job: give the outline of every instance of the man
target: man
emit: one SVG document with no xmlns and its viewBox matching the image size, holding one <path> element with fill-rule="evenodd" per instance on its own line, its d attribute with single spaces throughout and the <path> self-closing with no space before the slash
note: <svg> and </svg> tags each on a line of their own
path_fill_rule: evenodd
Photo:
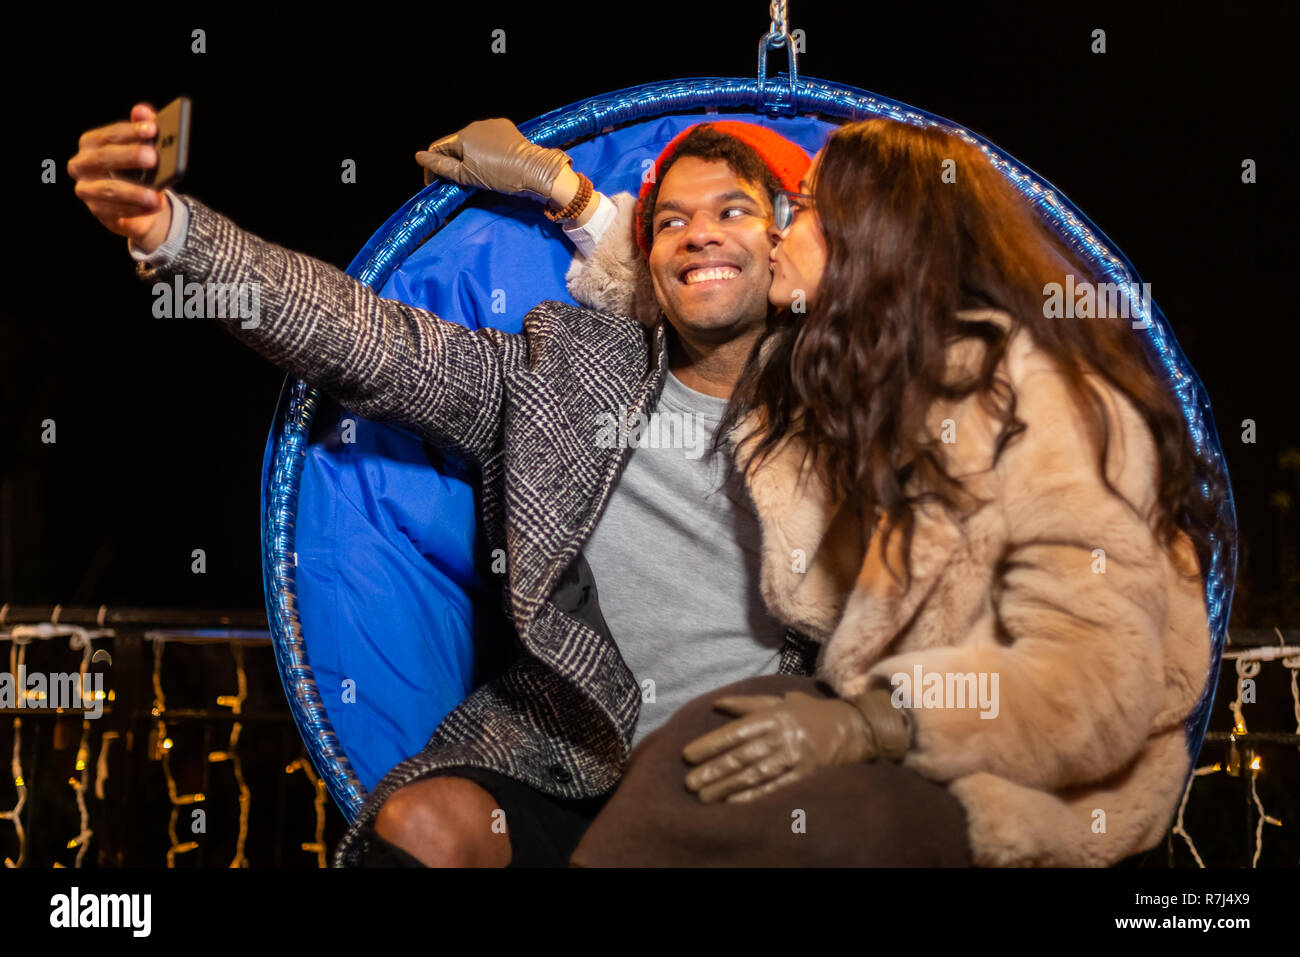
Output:
<svg viewBox="0 0 1300 957">
<path fill-rule="evenodd" d="M 610 292 L 620 277 L 592 274 L 628 256 L 595 248 L 601 230 L 626 245 L 632 217 L 662 318 L 650 324 L 622 315 L 547 301 L 529 312 L 520 335 L 468 329 L 376 294 L 331 266 L 265 242 L 191 197 L 158 193 L 112 177 L 115 170 L 153 164 L 154 111 L 142 103 L 131 120 L 87 132 L 68 167 L 79 197 L 110 230 L 128 237 L 142 279 L 260 284 L 261 318 L 254 327 L 227 320 L 225 328 L 272 361 L 367 418 L 396 423 L 477 466 L 482 478 L 483 524 L 489 546 L 505 548 L 509 573 L 506 612 L 520 639 L 511 664 L 445 717 L 421 753 L 399 764 L 378 784 L 337 850 L 336 865 L 403 862 L 453 866 L 563 864 L 606 795 L 616 786 L 631 747 L 684 703 L 711 689 L 754 674 L 810 674 L 811 644 L 770 618 L 757 595 L 759 532 L 742 484 L 722 482 L 723 462 L 687 453 L 705 447 L 746 358 L 766 320 L 773 190 L 795 188 L 809 161 L 801 149 L 760 127 L 731 121 L 709 124 L 668 144 L 636 209 L 595 196 L 558 151 L 541 150 L 500 125 L 476 125 L 432 146 L 427 159 L 441 176 L 547 200 L 589 260 L 571 286 Z M 692 437 L 633 450 L 623 420 L 638 425 L 660 412 Z"/>
</svg>

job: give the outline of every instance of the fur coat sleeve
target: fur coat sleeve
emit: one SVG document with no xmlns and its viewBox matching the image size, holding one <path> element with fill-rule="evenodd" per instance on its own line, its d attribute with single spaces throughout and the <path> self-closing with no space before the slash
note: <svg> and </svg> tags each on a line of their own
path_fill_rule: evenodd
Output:
<svg viewBox="0 0 1300 957">
<path fill-rule="evenodd" d="M 648 267 L 635 242 L 634 223 L 635 198 L 630 192 L 621 192 L 609 198 L 617 207 L 617 215 L 611 227 L 600 239 L 590 258 L 575 254 L 566 275 L 566 287 L 577 302 L 594 310 L 632 317 L 648 326 L 654 326 L 660 315 Z"/>
</svg>

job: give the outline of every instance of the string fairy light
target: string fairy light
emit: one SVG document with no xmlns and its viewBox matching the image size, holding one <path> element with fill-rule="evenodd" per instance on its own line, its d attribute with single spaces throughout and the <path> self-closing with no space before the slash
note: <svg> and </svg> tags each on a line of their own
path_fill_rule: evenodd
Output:
<svg viewBox="0 0 1300 957">
<path fill-rule="evenodd" d="M 1199 854 L 1190 835 L 1184 827 L 1184 814 L 1191 790 L 1192 785 L 1197 777 L 1221 771 L 1221 765 L 1217 763 L 1211 766 L 1206 766 L 1195 769 L 1181 800 L 1176 821 L 1171 833 L 1181 836 L 1187 844 L 1199 868 L 1205 868 L 1205 864 Z"/>
<path fill-rule="evenodd" d="M 1261 769 L 1261 760 L 1257 755 L 1251 763 L 1251 796 L 1259 812 L 1257 822 L 1254 853 L 1252 859 L 1252 868 L 1257 867 L 1260 855 L 1262 851 L 1263 827 L 1266 822 L 1281 827 L 1281 821 L 1267 814 L 1259 797 L 1256 785 L 1257 774 Z"/>
<path fill-rule="evenodd" d="M 248 867 L 247 848 L 251 810 L 251 790 L 243 772 L 240 748 L 248 684 L 243 643 L 253 639 L 252 635 L 229 633 L 217 639 L 207 634 L 151 632 L 144 636 L 153 641 L 151 757 L 161 763 L 169 801 L 167 867 L 176 867 L 176 856 L 199 849 L 200 840 L 182 840 L 180 815 L 185 808 L 208 800 L 204 793 L 180 793 L 172 760 L 175 743 L 168 733 L 177 720 L 204 716 L 203 712 L 169 711 L 161 673 L 167 640 L 202 643 L 225 640 L 235 661 L 236 693 L 217 696 L 217 705 L 230 709 L 234 718 L 225 750 L 212 752 L 205 756 L 210 763 L 229 763 L 239 794 L 239 831 L 231 867 Z M 104 730 L 96 743 L 89 713 L 97 701 L 113 702 L 113 690 L 94 690 L 95 702 L 82 701 L 78 708 L 17 680 L 26 668 L 30 641 L 68 636 L 70 648 L 82 651 L 77 677 L 84 695 L 91 665 L 107 652 L 94 652 L 93 640 L 117 634 L 113 629 L 90 629 L 58 623 L 57 608 L 49 622 L 6 629 L 0 617 L 0 640 L 10 640 L 9 668 L 28 707 L 42 707 L 61 713 L 71 707 L 81 713 L 81 733 L 67 786 L 73 789 L 79 816 L 79 830 L 63 846 L 76 852 L 72 867 L 83 867 L 94 838 L 88 792 L 105 801 L 113 743 L 125 740 L 130 747 L 131 734 L 120 730 Z M 16 858 L 5 857 L 6 867 L 23 867 L 29 856 L 29 832 L 24 829 L 23 818 L 30 796 L 23 766 L 23 721 L 31 719 L 12 712 L 14 728 L 10 768 L 17 796 L 13 807 L 0 813 L 0 819 L 14 826 L 18 847 Z M 301 842 L 301 850 L 315 855 L 318 868 L 328 867 L 324 835 L 328 792 L 324 782 L 304 757 L 286 767 L 287 774 L 301 770 L 312 786 L 315 823 L 313 840 Z M 63 868 L 64 862 L 54 861 L 52 866 Z"/>
<path fill-rule="evenodd" d="M 1234 735 L 1244 735 L 1247 731 L 1244 718 L 1243 705 L 1243 695 L 1247 680 L 1252 681 L 1259 674 L 1261 667 L 1261 661 L 1256 658 L 1237 657 L 1235 664 L 1237 675 L 1237 696 L 1230 704 L 1235 720 Z"/>
<path fill-rule="evenodd" d="M 121 737 L 119 732 L 110 730 L 102 733 L 100 741 L 100 750 L 96 765 L 96 777 L 94 785 L 95 797 L 101 801 L 105 799 L 104 784 L 109 776 L 108 754 L 111 743 Z"/>
<path fill-rule="evenodd" d="M 1263 662 L 1277 661 L 1290 670 L 1290 688 L 1296 720 L 1296 733 L 1300 736 L 1300 648 L 1288 646 L 1280 629 L 1274 628 L 1279 645 L 1224 651 L 1223 660 L 1234 660 L 1237 677 L 1237 694 L 1229 704 L 1233 719 L 1233 729 L 1228 733 L 1229 745 L 1227 766 L 1217 763 L 1195 769 L 1182 798 L 1173 832 L 1183 838 L 1200 868 L 1206 867 L 1184 825 L 1184 813 L 1195 778 L 1225 770 L 1230 776 L 1239 776 L 1243 771 L 1241 754 L 1237 742 L 1237 737 L 1247 735 L 1243 701 L 1247 681 L 1252 681 L 1259 675 Z M 1263 770 L 1262 757 L 1252 749 L 1248 749 L 1249 760 L 1245 767 L 1249 774 L 1251 799 L 1258 812 L 1251 868 L 1257 867 L 1262 851 L 1264 827 L 1265 823 L 1281 827 L 1283 822 L 1267 813 L 1258 792 L 1257 777 Z"/>
<path fill-rule="evenodd" d="M 89 820 L 89 814 L 85 799 L 85 793 L 89 771 L 87 766 L 89 750 L 90 721 L 83 715 L 82 730 L 75 761 L 74 776 L 69 779 L 69 785 L 74 789 L 79 815 L 79 830 L 77 835 L 68 842 L 68 849 L 77 848 L 74 867 L 81 868 L 93 834 Z M 69 648 L 83 651 L 78 676 L 83 693 L 87 687 L 86 676 L 93 652 L 93 638 L 83 629 L 79 629 L 69 638 Z"/>
<path fill-rule="evenodd" d="M 1300 675 L 1300 650 L 1295 654 L 1282 656 L 1282 664 L 1290 670 L 1290 689 L 1293 700 L 1293 708 L 1296 721 L 1296 733 L 1300 736 L 1300 684 L 1298 684 L 1298 675 Z M 1296 750 L 1300 753 L 1300 744 Z"/>
<path fill-rule="evenodd" d="M 251 793 L 242 774 L 242 763 L 237 748 L 242 728 L 241 722 L 235 720 L 231 729 L 226 750 L 209 753 L 209 761 L 214 763 L 227 761 L 231 763 L 232 771 L 239 789 L 239 823 L 235 854 L 229 866 L 233 868 L 245 868 L 250 866 L 244 853 L 247 836 L 249 816 L 251 805 Z M 217 697 L 217 705 L 231 708 L 234 715 L 242 714 L 242 706 L 247 696 L 247 682 L 242 644 L 232 641 L 229 645 L 235 663 L 237 688 L 237 694 Z"/>
<path fill-rule="evenodd" d="M 92 659 L 94 639 L 116 635 L 113 629 L 90 629 L 58 622 L 59 605 L 55 607 L 51 621 L 30 625 L 13 625 L 0 634 L 0 640 L 10 641 L 10 672 L 14 687 L 27 700 L 40 706 L 47 701 L 46 693 L 27 688 L 21 678 L 25 673 L 27 647 L 32 640 L 68 637 L 70 649 L 83 651 L 78 677 L 82 691 L 86 689 L 86 672 Z M 21 867 L 25 857 L 27 835 L 20 819 L 28 795 L 21 762 L 22 732 L 22 718 L 16 714 L 13 720 L 14 739 L 11 760 L 11 772 L 17 794 L 15 807 L 0 813 L 0 820 L 8 820 L 13 824 L 19 843 L 18 860 L 5 857 L 6 867 Z M 74 777 L 69 782 L 76 792 L 80 821 L 79 834 L 68 843 L 68 848 L 78 847 L 77 866 L 81 866 L 92 831 L 89 825 L 89 813 L 84 800 L 85 773 L 80 780 Z M 84 772 L 88 751 L 89 723 L 83 718 L 82 735 L 76 758 L 75 771 Z M 59 705 L 55 710 L 60 713 L 65 709 Z"/>
<path fill-rule="evenodd" d="M 1236 762 L 1237 773 L 1240 773 L 1240 758 L 1236 748 L 1236 736 L 1247 734 L 1242 705 L 1243 692 L 1246 681 L 1252 680 L 1259 674 L 1262 662 L 1258 659 L 1237 658 L 1236 669 L 1238 677 L 1238 687 L 1237 696 L 1231 705 L 1235 720 L 1233 733 L 1230 740 Z M 1254 852 L 1252 858 L 1252 868 L 1257 867 L 1262 848 L 1263 826 L 1266 821 L 1280 826 L 1281 822 L 1267 814 L 1258 793 L 1257 786 L 1257 777 L 1262 768 L 1262 761 L 1260 756 L 1252 751 L 1249 764 L 1251 797 L 1259 813 L 1257 822 Z"/>
<path fill-rule="evenodd" d="M 303 772 L 314 789 L 315 830 L 314 841 L 301 843 L 301 850 L 316 854 L 318 868 L 327 868 L 326 849 L 324 838 L 324 831 L 326 820 L 325 806 L 327 793 L 325 785 L 309 761 L 300 757 L 289 764 L 284 771 L 290 775 L 299 770 Z"/>
<path fill-rule="evenodd" d="M 1300 683 L 1297 678 L 1300 674 L 1300 649 L 1293 649 L 1296 653 L 1286 654 L 1285 640 L 1280 630 L 1275 628 L 1279 641 L 1279 650 L 1282 663 L 1290 672 L 1290 682 L 1289 686 L 1293 701 L 1293 709 L 1296 722 L 1296 734 L 1300 736 Z M 1258 854 L 1258 845 L 1262 838 L 1263 810 L 1260 806 L 1261 822 L 1257 827 L 1257 860 Z M 1272 818 L 1267 819 L 1276 825 L 1281 827 L 1281 822 Z M 1297 751 L 1300 752 L 1300 745 L 1297 745 Z"/>
<path fill-rule="evenodd" d="M 83 719 L 82 726 L 82 734 L 77 753 L 75 768 L 79 774 L 70 778 L 68 783 L 74 790 L 80 818 L 80 828 L 78 834 L 68 842 L 68 849 L 77 848 L 74 867 L 81 868 L 93 834 L 90 824 L 88 810 L 85 799 L 89 770 L 87 761 L 89 750 L 90 721 Z"/>
<path fill-rule="evenodd" d="M 22 866 L 24 860 L 26 845 L 26 835 L 21 816 L 27 795 L 27 788 L 24 778 L 21 760 L 22 718 L 16 715 L 13 719 L 13 744 L 11 756 L 11 773 L 16 793 L 16 803 L 10 810 L 0 812 L 0 820 L 10 821 L 14 827 L 18 844 L 17 857 L 16 861 L 6 855 L 4 863 L 7 868 L 17 868 Z M 26 648 L 26 640 L 13 638 L 10 648 L 10 672 L 14 677 L 15 687 L 18 687 L 17 677 L 21 666 L 25 666 Z"/>
<path fill-rule="evenodd" d="M 180 841 L 176 831 L 180 808 L 203 802 L 205 797 L 202 793 L 178 794 L 175 779 L 171 772 L 170 755 L 173 743 L 169 737 L 165 719 L 166 701 L 162 686 L 161 673 L 163 653 L 167 642 L 161 638 L 155 638 L 153 645 L 154 657 L 152 680 L 154 692 L 152 715 L 157 719 L 154 734 L 154 759 L 161 762 L 171 806 L 168 825 L 169 846 L 166 853 L 167 868 L 175 868 L 175 855 L 194 851 L 199 845 L 197 841 Z"/>
<path fill-rule="evenodd" d="M 219 706 L 229 708 L 236 719 L 233 723 L 224 750 L 211 751 L 206 756 L 208 763 L 229 763 L 239 794 L 239 821 L 235 852 L 229 867 L 244 868 L 250 866 L 246 853 L 252 794 L 244 775 L 239 747 L 243 726 L 240 717 L 249 692 L 243 645 L 248 642 L 270 645 L 263 633 L 228 631 L 218 635 L 211 632 L 197 633 L 190 631 L 149 631 L 144 637 L 155 642 L 155 714 L 160 720 L 155 736 L 160 742 L 160 757 L 166 762 L 165 752 L 171 749 L 172 743 L 161 720 L 165 710 L 165 700 L 161 693 L 161 648 L 167 641 L 177 641 L 186 644 L 226 644 L 234 660 L 236 676 L 236 694 L 218 695 L 216 702 Z M 208 718 L 207 712 L 180 712 L 183 717 Z M 192 849 L 190 845 L 179 845 L 172 852 L 180 853 L 182 847 Z M 204 800 L 204 795 L 197 795 L 197 800 Z"/>
</svg>

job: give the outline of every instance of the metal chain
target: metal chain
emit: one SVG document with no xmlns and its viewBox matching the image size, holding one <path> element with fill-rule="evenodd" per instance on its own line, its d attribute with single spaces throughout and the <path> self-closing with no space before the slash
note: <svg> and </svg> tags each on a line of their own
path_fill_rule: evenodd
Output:
<svg viewBox="0 0 1300 957">
<path fill-rule="evenodd" d="M 797 57 L 794 40 L 789 31 L 788 8 L 787 0 L 770 0 L 770 30 L 759 39 L 757 71 L 759 93 L 758 106 L 763 112 L 793 114 L 796 110 L 798 75 Z M 767 57 L 769 52 L 783 47 L 787 50 L 789 69 L 788 84 L 782 87 L 767 86 Z"/>
<path fill-rule="evenodd" d="M 784 38 L 789 35 L 787 0 L 771 0 L 770 7 L 771 22 L 769 32 L 769 36 Z"/>
</svg>

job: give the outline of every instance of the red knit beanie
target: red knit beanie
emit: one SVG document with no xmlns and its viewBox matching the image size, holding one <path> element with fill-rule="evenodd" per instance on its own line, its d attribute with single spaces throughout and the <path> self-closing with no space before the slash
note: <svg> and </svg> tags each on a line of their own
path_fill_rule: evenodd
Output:
<svg viewBox="0 0 1300 957">
<path fill-rule="evenodd" d="M 666 162 L 671 158 L 687 135 L 701 127 L 710 127 L 729 135 L 754 149 L 787 191 L 798 191 L 798 184 L 811 164 L 811 159 L 803 149 L 784 137 L 764 127 L 752 123 L 732 120 L 721 120 L 697 124 L 682 131 L 671 140 L 656 159 L 653 179 L 642 184 L 636 206 L 635 215 L 636 240 L 643 256 L 648 259 L 650 252 L 641 226 L 644 204 L 650 192 L 659 180 Z"/>
</svg>

